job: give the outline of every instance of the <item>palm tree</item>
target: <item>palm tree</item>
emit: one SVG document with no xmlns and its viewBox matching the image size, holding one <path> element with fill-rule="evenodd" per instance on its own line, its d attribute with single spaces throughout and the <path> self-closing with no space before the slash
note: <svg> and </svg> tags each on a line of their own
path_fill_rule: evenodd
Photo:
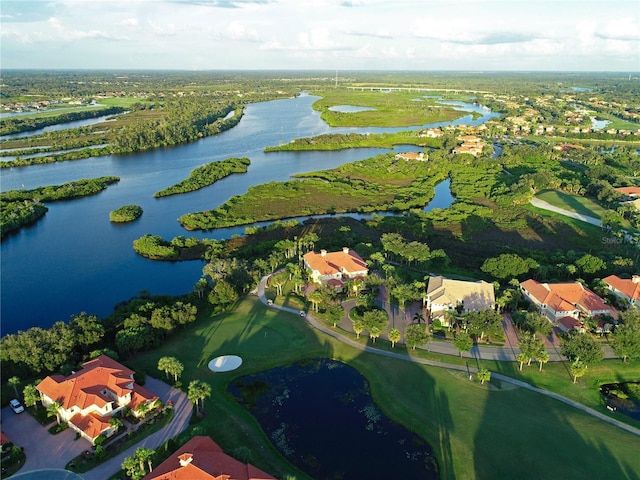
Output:
<svg viewBox="0 0 640 480">
<path fill-rule="evenodd" d="M 187 395 L 190 401 L 196 405 L 196 413 L 199 414 L 200 410 L 200 404 L 203 400 L 211 395 L 211 386 L 204 382 L 198 380 L 194 380 L 189 383 Z"/>
<path fill-rule="evenodd" d="M 318 313 L 319 305 L 322 301 L 323 298 L 321 292 L 317 290 L 312 291 L 307 297 L 310 302 L 312 303 L 314 311 Z"/>
<path fill-rule="evenodd" d="M 581 361 L 577 358 L 570 366 L 570 372 L 573 377 L 573 384 L 577 383 L 577 378 L 584 376 L 587 370 L 587 365 Z"/>
<path fill-rule="evenodd" d="M 177 382 L 180 375 L 184 369 L 183 365 L 177 358 L 165 356 L 160 358 L 158 362 L 158 369 L 163 370 L 168 378 L 171 373 L 174 377 L 174 382 Z"/>
<path fill-rule="evenodd" d="M 548 362 L 550 358 L 549 354 L 546 350 L 542 349 L 536 356 L 536 358 L 539 363 L 540 367 L 539 366 L 539 371 L 542 371 L 543 365 L 543 364 Z"/>
<path fill-rule="evenodd" d="M 167 378 L 168 380 L 169 376 L 169 371 L 171 359 L 173 357 L 169 357 L 166 356 L 162 357 L 158 360 L 158 364 L 157 366 L 158 370 L 164 371 Z"/>
<path fill-rule="evenodd" d="M 372 340 L 375 344 L 376 339 L 379 337 L 382 332 L 380 328 L 376 325 L 373 326 L 369 328 L 369 335 L 372 339 Z"/>
<path fill-rule="evenodd" d="M 523 364 L 529 359 L 529 355 L 525 352 L 520 352 L 517 356 L 517 360 L 519 363 L 519 371 L 522 371 L 523 367 Z"/>
<path fill-rule="evenodd" d="M 36 387 L 36 384 L 29 384 L 24 387 L 23 392 L 23 398 L 26 406 L 31 407 L 29 406 L 34 406 L 37 411 L 38 408 L 38 401 L 40 400 L 40 396 L 39 392 Z"/>
<path fill-rule="evenodd" d="M 116 417 L 111 417 L 109 421 L 110 426 L 114 428 L 115 428 L 116 431 L 124 425 L 124 423 L 120 418 Z"/>
<path fill-rule="evenodd" d="M 57 424 L 60 425 L 60 409 L 62 406 L 61 402 L 55 401 L 48 405 L 47 407 L 47 411 L 50 417 L 51 416 L 55 416 L 56 418 Z"/>
<path fill-rule="evenodd" d="M 151 472 L 153 467 L 152 466 L 152 460 L 155 455 L 155 451 L 147 448 L 141 447 L 135 450 L 134 456 L 139 463 L 140 470 L 146 473 L 145 462 L 146 462 L 149 468 L 149 472 Z"/>
<path fill-rule="evenodd" d="M 481 381 L 481 385 L 485 383 L 485 381 L 490 381 L 491 377 L 491 372 L 488 370 L 483 368 L 479 370 L 477 374 L 477 378 Z"/>
<path fill-rule="evenodd" d="M 396 343 L 401 340 L 401 334 L 400 330 L 396 328 L 392 328 L 388 333 L 388 338 L 392 343 L 392 348 L 394 348 Z"/>
<path fill-rule="evenodd" d="M 20 384 L 21 381 L 19 377 L 15 376 L 10 377 L 7 382 L 10 386 L 14 387 L 13 388 L 15 393 L 15 397 L 19 399 L 19 396 L 17 388 Z"/>
<path fill-rule="evenodd" d="M 357 319 L 352 322 L 353 324 L 353 329 L 356 334 L 356 335 L 359 340 L 359 335 L 361 334 L 365 327 L 364 322 L 362 319 Z"/>
</svg>

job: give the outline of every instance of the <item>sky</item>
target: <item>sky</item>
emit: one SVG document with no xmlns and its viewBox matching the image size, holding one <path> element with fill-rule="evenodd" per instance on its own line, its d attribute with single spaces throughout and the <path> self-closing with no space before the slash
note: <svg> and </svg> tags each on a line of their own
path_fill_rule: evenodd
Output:
<svg viewBox="0 0 640 480">
<path fill-rule="evenodd" d="M 640 0 L 235 0 L 0 0 L 0 68 L 75 69 L 276 70 L 327 70 L 592 71 L 640 72 Z"/>
</svg>

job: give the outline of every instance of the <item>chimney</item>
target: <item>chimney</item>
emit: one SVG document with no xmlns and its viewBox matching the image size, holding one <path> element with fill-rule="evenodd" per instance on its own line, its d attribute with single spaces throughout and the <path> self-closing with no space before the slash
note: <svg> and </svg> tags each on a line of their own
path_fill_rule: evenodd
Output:
<svg viewBox="0 0 640 480">
<path fill-rule="evenodd" d="M 638 275 L 633 275 L 632 278 L 632 282 L 635 284 L 640 283 L 640 276 Z"/>
<path fill-rule="evenodd" d="M 179 459 L 180 466 L 183 467 L 187 466 L 193 459 L 193 455 L 190 453 L 184 453 L 178 457 Z"/>
<path fill-rule="evenodd" d="M 326 256 L 327 252 L 325 249 L 322 249 L 320 252 L 322 257 Z"/>
<path fill-rule="evenodd" d="M 343 247 L 343 253 L 348 254 L 349 254 L 349 248 L 347 247 Z"/>
</svg>

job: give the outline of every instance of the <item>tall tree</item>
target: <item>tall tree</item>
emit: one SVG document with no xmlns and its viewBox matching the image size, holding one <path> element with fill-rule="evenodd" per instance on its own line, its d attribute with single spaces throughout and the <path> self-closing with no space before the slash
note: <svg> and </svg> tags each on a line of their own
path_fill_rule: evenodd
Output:
<svg viewBox="0 0 640 480">
<path fill-rule="evenodd" d="M 23 397 L 25 405 L 28 407 L 34 406 L 37 411 L 38 407 L 38 403 L 40 400 L 40 394 L 35 385 L 40 382 L 39 381 L 34 384 L 29 384 L 24 387 L 23 392 Z"/>
<path fill-rule="evenodd" d="M 539 371 L 542 371 L 543 365 L 544 364 L 548 362 L 550 358 L 549 354 L 546 350 L 542 349 L 536 356 L 536 359 L 539 363 Z"/>
<path fill-rule="evenodd" d="M 454 345 L 459 351 L 460 358 L 463 352 L 469 352 L 473 346 L 473 340 L 467 331 L 459 331 L 455 336 L 453 342 Z"/>
<path fill-rule="evenodd" d="M 322 293 L 318 290 L 314 290 L 308 294 L 307 299 L 311 302 L 313 306 L 313 310 L 318 313 L 319 308 L 319 304 L 322 302 L 323 298 Z"/>
<path fill-rule="evenodd" d="M 411 346 L 413 351 L 418 346 L 426 345 L 430 341 L 430 336 L 425 330 L 423 326 L 418 324 L 411 324 L 406 327 L 405 333 L 405 337 L 407 345 Z"/>
<path fill-rule="evenodd" d="M 615 329 L 613 337 L 612 346 L 614 352 L 626 362 L 628 358 L 634 359 L 636 358 L 640 358 L 640 323 L 635 324 L 631 322 L 619 324 Z"/>
<path fill-rule="evenodd" d="M 589 333 L 583 334 L 576 331 L 572 331 L 562 336 L 561 350 L 561 354 L 572 361 L 578 360 L 587 365 L 599 362 L 604 358 L 604 352 L 601 345 L 593 339 Z"/>
<path fill-rule="evenodd" d="M 104 335 L 105 329 L 103 325 L 95 315 L 89 315 L 83 312 L 78 315 L 73 316 L 70 321 L 70 326 L 75 336 L 77 344 L 78 344 L 84 353 L 88 352 L 90 346 L 100 341 Z"/>
<path fill-rule="evenodd" d="M 61 402 L 55 401 L 48 405 L 47 408 L 47 412 L 49 416 L 55 416 L 57 424 L 60 425 L 60 409 L 62 406 Z"/>
<path fill-rule="evenodd" d="M 203 405 L 205 399 L 211 395 L 211 386 L 208 384 L 199 380 L 194 380 L 189 383 L 187 394 L 188 397 L 191 402 L 196 405 L 196 413 L 199 414 L 200 412 L 201 404 Z"/>
</svg>

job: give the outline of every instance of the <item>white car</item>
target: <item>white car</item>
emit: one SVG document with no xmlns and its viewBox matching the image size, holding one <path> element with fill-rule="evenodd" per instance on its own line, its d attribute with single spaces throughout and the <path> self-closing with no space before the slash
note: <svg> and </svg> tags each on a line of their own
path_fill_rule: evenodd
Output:
<svg viewBox="0 0 640 480">
<path fill-rule="evenodd" d="M 25 410 L 24 409 L 23 405 L 16 399 L 12 399 L 9 403 L 12 410 L 16 413 L 21 413 Z"/>
</svg>

